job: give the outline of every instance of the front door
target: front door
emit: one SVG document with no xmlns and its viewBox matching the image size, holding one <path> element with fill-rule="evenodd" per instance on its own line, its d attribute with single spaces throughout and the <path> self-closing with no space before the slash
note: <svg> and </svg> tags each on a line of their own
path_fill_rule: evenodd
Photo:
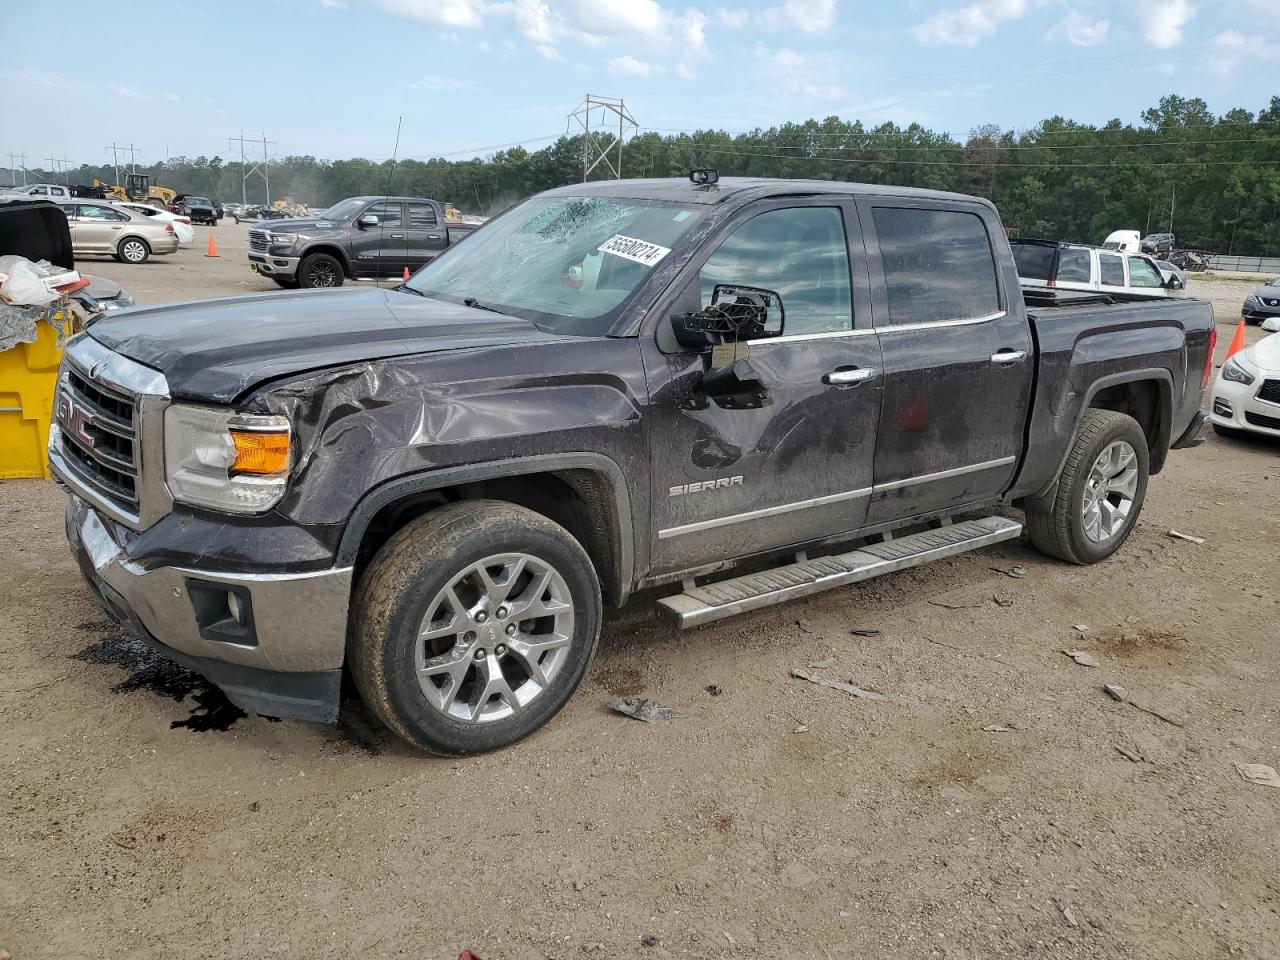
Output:
<svg viewBox="0 0 1280 960">
<path fill-rule="evenodd" d="M 670 289 L 676 295 L 658 302 L 656 325 L 669 324 L 671 315 L 707 307 L 716 284 L 739 284 L 770 289 L 780 294 L 786 319 L 781 336 L 749 342 L 749 364 L 766 392 L 762 405 L 735 409 L 709 398 L 702 385 L 708 356 L 679 349 L 667 338 L 643 337 L 642 349 L 650 391 L 650 431 L 653 507 L 651 575 L 670 575 L 721 560 L 839 536 L 862 525 L 871 486 L 871 466 L 880 396 L 879 345 L 870 326 L 870 300 L 857 213 L 854 205 L 832 196 L 822 201 L 764 201 L 741 210 L 681 273 Z"/>
<path fill-rule="evenodd" d="M 351 228 L 352 234 L 351 244 L 353 273 L 361 277 L 400 277 L 406 264 L 406 260 L 403 204 L 397 200 L 374 202 L 365 209 Z M 375 225 L 361 226 L 359 220 L 370 215 L 375 216 L 378 221 Z"/>
<path fill-rule="evenodd" d="M 74 239 L 79 252 L 101 254 L 114 253 L 130 218 L 122 212 L 106 206 L 93 204 L 80 204 L 78 208 L 78 216 Z"/>
<path fill-rule="evenodd" d="M 443 251 L 448 244 L 448 233 L 446 224 L 440 222 L 434 205 L 425 201 L 411 202 L 407 203 L 408 221 L 406 236 L 406 260 L 411 271 L 415 271 Z"/>
<path fill-rule="evenodd" d="M 1020 302 L 1021 291 L 998 217 L 982 204 L 915 202 L 889 198 L 859 202 L 867 237 L 876 326 L 883 358 L 883 398 L 874 460 L 873 495 L 866 518 L 869 526 L 997 498 L 1011 484 L 1023 446 L 1035 361 L 1029 326 Z M 998 261 L 994 250 L 1003 248 L 1005 255 Z"/>
</svg>

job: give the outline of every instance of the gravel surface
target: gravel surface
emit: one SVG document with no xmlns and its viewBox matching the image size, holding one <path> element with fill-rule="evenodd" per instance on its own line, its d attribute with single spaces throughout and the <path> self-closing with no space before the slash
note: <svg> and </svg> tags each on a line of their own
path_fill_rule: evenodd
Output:
<svg viewBox="0 0 1280 960">
<path fill-rule="evenodd" d="M 1280 790 L 1245 782 L 1234 763 L 1280 764 L 1276 578 L 1278 443 L 1211 439 L 1202 448 L 1172 454 L 1125 549 L 1098 567 L 1067 567 L 1014 542 L 682 634 L 657 625 L 646 596 L 608 621 L 598 658 L 575 699 L 546 729 L 506 752 L 460 761 L 419 757 L 383 731 L 355 701 L 335 728 L 244 717 L 198 679 L 138 650 L 92 604 L 64 545 L 61 493 L 51 482 L 0 483 L 0 581 L 8 586 L 0 618 L 0 777 L 7 788 L 0 851 L 0 948 L 16 958 L 359 957 L 450 958 L 467 946 L 486 960 L 542 957 L 1083 958 L 1280 957 Z M 80 267 L 124 281 L 141 303 L 275 289 L 245 269 L 246 225 L 217 227 L 220 259 L 203 257 L 206 228 L 197 226 L 196 247 L 139 267 L 86 261 Z M 1221 281 L 1192 288 L 1216 301 L 1222 354 L 1248 283 Z M 648 725 L 608 711 L 611 697 L 650 697 L 681 715 Z M 790 677 L 795 668 L 886 695 L 873 702 Z M 1088 652 L 1101 666 L 1077 664 L 1064 651 Z M 1127 688 L 1125 703 L 1105 694 L 1105 682 Z M 1170 529 L 1206 539 L 1202 545 L 1168 536 Z"/>
</svg>

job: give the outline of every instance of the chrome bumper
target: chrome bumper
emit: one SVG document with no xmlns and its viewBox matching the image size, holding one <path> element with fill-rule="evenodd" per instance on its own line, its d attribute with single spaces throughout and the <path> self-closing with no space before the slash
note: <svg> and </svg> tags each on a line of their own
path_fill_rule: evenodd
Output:
<svg viewBox="0 0 1280 960">
<path fill-rule="evenodd" d="M 350 567 L 295 574 L 250 574 L 167 566 L 144 568 L 129 560 L 104 519 L 93 508 L 72 493 L 66 511 L 67 534 L 74 555 L 100 604 L 116 619 L 138 632 L 140 626 L 152 641 L 186 656 L 279 673 L 337 671 L 343 663 L 352 574 Z M 228 587 L 249 600 L 253 639 L 243 642 L 209 638 L 210 629 L 198 621 L 196 602 L 188 593 L 193 583 L 198 591 Z"/>
<path fill-rule="evenodd" d="M 265 252 L 253 251 L 249 253 L 250 268 L 261 274 L 269 276 L 293 277 L 296 275 L 301 258 L 280 256 Z"/>
</svg>

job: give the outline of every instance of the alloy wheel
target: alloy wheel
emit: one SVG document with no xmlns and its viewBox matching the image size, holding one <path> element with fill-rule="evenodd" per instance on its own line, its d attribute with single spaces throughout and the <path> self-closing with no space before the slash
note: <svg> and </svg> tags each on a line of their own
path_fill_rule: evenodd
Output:
<svg viewBox="0 0 1280 960">
<path fill-rule="evenodd" d="M 124 259 L 132 263 L 137 263 L 142 261 L 145 257 L 146 251 L 142 244 L 138 241 L 129 241 L 124 244 L 122 252 Z"/>
<path fill-rule="evenodd" d="M 1132 510 L 1138 488 L 1138 460 L 1136 450 L 1125 440 L 1116 440 L 1106 446 L 1100 453 L 1090 470 L 1083 497 L 1083 526 L 1086 534 L 1093 542 L 1102 543 L 1109 541 L 1122 530 Z"/>
<path fill-rule="evenodd" d="M 317 288 L 332 287 L 336 286 L 337 280 L 337 272 L 332 264 L 324 261 L 311 265 L 308 272 L 310 285 Z"/>
</svg>

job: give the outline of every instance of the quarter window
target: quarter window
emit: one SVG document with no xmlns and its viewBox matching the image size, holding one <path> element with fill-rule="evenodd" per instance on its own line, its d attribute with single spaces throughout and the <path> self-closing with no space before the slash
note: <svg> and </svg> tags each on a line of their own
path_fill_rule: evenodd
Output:
<svg viewBox="0 0 1280 960">
<path fill-rule="evenodd" d="M 721 245 L 700 270 L 701 304 L 709 307 L 716 284 L 738 284 L 772 289 L 781 296 L 785 314 L 784 336 L 852 330 L 851 286 L 847 245 L 841 210 L 828 207 L 797 207 L 764 212 L 743 223 Z"/>
<path fill-rule="evenodd" d="M 970 319 L 996 314 L 1000 308 L 995 262 L 987 231 L 980 217 L 972 213 L 918 208 L 875 207 L 873 215 L 887 291 L 888 307 L 887 325 L 903 325 L 955 319 Z"/>
<path fill-rule="evenodd" d="M 411 228 L 435 228 L 438 224 L 437 218 L 434 209 L 430 204 L 410 203 L 408 207 L 409 213 L 409 224 Z"/>
<path fill-rule="evenodd" d="M 1065 247 L 1061 249 L 1057 277 L 1058 282 L 1089 283 L 1091 279 L 1091 260 L 1089 251 L 1081 248 Z"/>
</svg>

